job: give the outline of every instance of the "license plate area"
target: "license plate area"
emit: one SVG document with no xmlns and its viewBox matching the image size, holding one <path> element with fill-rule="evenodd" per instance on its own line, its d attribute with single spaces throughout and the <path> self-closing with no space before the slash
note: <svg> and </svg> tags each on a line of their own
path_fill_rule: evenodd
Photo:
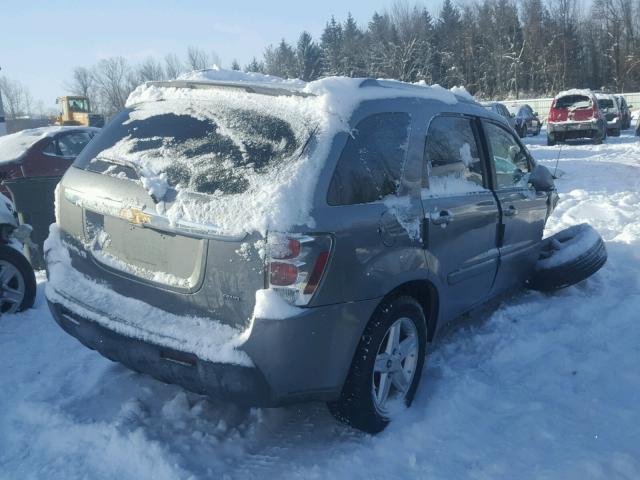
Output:
<svg viewBox="0 0 640 480">
<path fill-rule="evenodd" d="M 131 224 L 126 220 L 85 210 L 85 242 L 95 261 L 103 267 L 140 280 L 179 290 L 194 291 L 201 284 L 204 264 L 206 260 L 206 240 L 188 237 Z"/>
</svg>

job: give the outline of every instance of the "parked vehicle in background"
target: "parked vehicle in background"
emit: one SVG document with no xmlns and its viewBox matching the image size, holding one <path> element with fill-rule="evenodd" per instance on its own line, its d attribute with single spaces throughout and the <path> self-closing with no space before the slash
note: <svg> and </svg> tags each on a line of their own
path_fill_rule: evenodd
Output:
<svg viewBox="0 0 640 480">
<path fill-rule="evenodd" d="M 632 106 L 628 105 L 626 100 L 623 95 L 614 95 L 617 99 L 620 110 L 621 122 L 621 128 L 624 130 L 631 128 L 631 124 L 632 118 L 631 110 Z"/>
<path fill-rule="evenodd" d="M 18 217 L 12 203 L 7 197 L 0 193 L 0 316 L 21 311 L 33 306 L 36 290 L 36 284 L 35 275 L 32 267 L 22 252 L 23 243 L 28 240 L 31 229 L 25 225 L 18 226 Z"/>
<path fill-rule="evenodd" d="M 60 114 L 54 118 L 54 125 L 68 126 L 103 127 L 105 123 L 104 115 L 92 113 L 90 103 L 88 98 L 83 96 L 64 96 L 56 98 L 56 102 L 60 107 Z"/>
<path fill-rule="evenodd" d="M 607 134 L 617 137 L 620 136 L 622 128 L 622 120 L 621 111 L 619 107 L 618 100 L 615 95 L 606 93 L 596 92 L 595 94 L 598 104 L 598 106 L 605 118 L 607 123 Z"/>
<path fill-rule="evenodd" d="M 516 105 L 508 107 L 509 111 L 515 120 L 515 129 L 519 136 L 522 138 L 530 134 L 535 136 L 539 135 L 541 128 L 541 123 L 538 117 L 538 115 L 529 105 L 525 104 L 520 106 Z"/>
<path fill-rule="evenodd" d="M 601 144 L 607 136 L 607 122 L 599 108 L 597 99 L 592 91 L 588 90 L 573 89 L 558 93 L 553 100 L 547 121 L 547 144 L 551 146 L 557 143 L 572 139 L 579 139 L 586 138 L 591 139 L 594 144 Z"/>
<path fill-rule="evenodd" d="M 506 119 L 507 123 L 515 130 L 516 125 L 516 121 L 514 117 L 504 104 L 497 102 L 492 101 L 490 102 L 481 102 L 481 105 L 487 110 L 497 114 L 501 116 Z"/>
<path fill-rule="evenodd" d="M 89 142 L 100 130 L 92 127 L 64 127 L 52 126 L 20 131 L 0 138 L 0 180 L 24 177 L 61 176 L 71 165 L 77 156 Z M 7 190 L 1 189 L 3 193 L 7 194 Z"/>
<path fill-rule="evenodd" d="M 426 349 L 439 327 L 500 293 L 522 285 L 532 274 L 541 250 L 544 226 L 558 199 L 550 171 L 536 163 L 504 117 L 486 111 L 468 95 L 392 81 L 328 78 L 309 84 L 302 93 L 286 83 L 242 86 L 236 83 L 179 81 L 149 83 L 134 92 L 133 100 L 80 155 L 57 189 L 58 220 L 45 246 L 49 278 L 46 294 L 54 318 L 65 331 L 109 358 L 164 381 L 246 405 L 276 406 L 299 401 L 326 401 L 335 417 L 367 432 L 378 432 L 387 425 L 395 408 L 410 404 L 420 381 Z"/>
</svg>

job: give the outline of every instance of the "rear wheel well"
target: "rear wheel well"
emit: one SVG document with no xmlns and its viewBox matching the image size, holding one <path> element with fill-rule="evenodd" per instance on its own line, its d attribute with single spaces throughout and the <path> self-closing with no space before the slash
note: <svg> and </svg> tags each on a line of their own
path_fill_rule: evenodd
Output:
<svg viewBox="0 0 640 480">
<path fill-rule="evenodd" d="M 428 336 L 427 341 L 431 341 L 434 337 L 437 326 L 437 318 L 439 306 L 439 300 L 437 291 L 434 285 L 430 282 L 426 280 L 413 280 L 405 283 L 397 287 L 385 296 L 384 300 L 389 300 L 404 295 L 410 296 L 418 301 L 422 307 L 427 321 L 427 326 Z"/>
</svg>

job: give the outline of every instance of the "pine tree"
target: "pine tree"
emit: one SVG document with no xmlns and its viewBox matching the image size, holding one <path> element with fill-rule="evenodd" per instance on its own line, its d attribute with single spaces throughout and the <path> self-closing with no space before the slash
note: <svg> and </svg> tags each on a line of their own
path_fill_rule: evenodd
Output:
<svg viewBox="0 0 640 480">
<path fill-rule="evenodd" d="M 321 59 L 322 54 L 319 46 L 313 41 L 311 35 L 305 31 L 300 36 L 297 44 L 296 53 L 296 59 L 297 69 L 296 76 L 305 81 L 309 81 L 317 79 L 320 75 L 322 66 Z"/>
<path fill-rule="evenodd" d="M 342 64 L 342 42 L 343 36 L 342 27 L 332 16 L 330 21 L 326 25 L 321 37 L 322 64 L 326 75 L 343 75 Z"/>
<path fill-rule="evenodd" d="M 258 61 L 256 57 L 253 57 L 250 63 L 245 66 L 244 71 L 247 72 L 265 73 L 264 63 Z"/>
</svg>

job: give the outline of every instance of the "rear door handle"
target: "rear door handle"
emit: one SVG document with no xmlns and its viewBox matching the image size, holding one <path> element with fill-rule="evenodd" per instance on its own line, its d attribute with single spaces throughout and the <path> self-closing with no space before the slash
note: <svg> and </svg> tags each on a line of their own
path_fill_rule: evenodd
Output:
<svg viewBox="0 0 640 480">
<path fill-rule="evenodd" d="M 445 226 L 452 222 L 454 218 L 454 216 L 452 212 L 448 210 L 443 210 L 439 212 L 434 212 L 430 214 L 431 222 L 435 225 L 440 225 Z"/>
<path fill-rule="evenodd" d="M 514 216 L 518 214 L 518 210 L 517 209 L 514 205 L 510 205 L 507 209 L 504 210 L 504 215 L 507 216 Z"/>
</svg>

